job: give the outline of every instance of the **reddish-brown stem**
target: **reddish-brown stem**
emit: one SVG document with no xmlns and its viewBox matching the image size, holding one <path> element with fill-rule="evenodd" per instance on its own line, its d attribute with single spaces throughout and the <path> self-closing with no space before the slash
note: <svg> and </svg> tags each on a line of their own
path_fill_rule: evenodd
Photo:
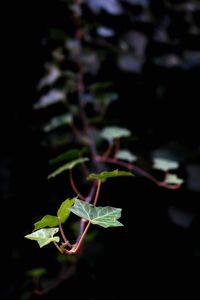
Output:
<svg viewBox="0 0 200 300">
<path fill-rule="evenodd" d="M 58 251 L 62 254 L 63 254 L 63 251 L 60 247 L 56 242 L 53 242 Z"/>
<path fill-rule="evenodd" d="M 79 237 L 78 235 L 77 241 L 73 248 L 70 250 L 66 250 L 65 248 L 66 254 L 75 254 L 79 249 L 86 234 L 89 228 L 91 222 L 88 222 L 86 228 L 85 225 L 85 224 L 87 221 L 85 219 L 81 219 L 80 224 L 80 230 Z M 97 202 L 99 195 L 101 184 L 101 180 L 99 180 L 98 179 L 97 184 L 96 192 L 93 204 L 95 206 Z M 96 182 L 95 185 L 93 185 L 88 196 L 88 198 L 91 197 L 89 198 L 91 199 L 87 199 L 91 201 L 93 197 L 94 189 L 96 185 Z"/>
<path fill-rule="evenodd" d="M 63 244 L 61 249 L 57 244 L 55 245 L 60 252 L 62 253 L 71 255 L 76 253 L 79 249 L 86 234 L 88 230 L 90 224 L 91 223 L 86 220 L 82 218 L 80 221 L 80 227 L 79 234 L 77 240 L 77 242 L 72 246 L 68 241 L 64 233 L 61 225 L 59 221 L 59 226 L 61 234 L 65 243 Z M 97 202 L 99 195 L 101 184 L 101 180 L 98 180 L 97 183 L 95 181 L 93 184 L 87 197 L 88 198 L 84 198 L 85 201 L 90 202 L 91 202 L 94 196 L 95 191 L 96 189 L 96 192 L 93 204 L 95 206 Z M 64 247 L 68 246 L 72 247 L 70 250 L 68 250 Z M 87 223 L 87 225 L 85 228 L 85 224 Z M 97 185 L 97 189 L 96 187 Z"/>
<path fill-rule="evenodd" d="M 77 252 L 79 249 L 86 234 L 88 230 L 91 223 L 92 222 L 88 222 L 86 227 L 85 227 L 84 231 L 81 236 L 77 244 L 75 244 L 75 245 L 72 249 L 68 251 L 68 254 L 73 254 L 77 253 Z"/>
<path fill-rule="evenodd" d="M 94 196 L 95 195 L 97 182 L 95 180 L 94 183 L 93 183 L 89 193 L 85 200 L 85 201 L 90 203 L 92 200 Z"/>
<path fill-rule="evenodd" d="M 96 181 L 95 181 L 92 186 L 88 195 L 85 200 L 85 201 L 90 203 L 92 200 L 95 194 L 96 188 Z M 86 220 L 82 218 L 80 221 L 79 234 L 77 240 L 78 241 L 79 241 L 84 231 L 85 225 L 87 222 Z"/>
<path fill-rule="evenodd" d="M 72 246 L 66 237 L 65 232 L 64 234 L 63 228 L 59 217 L 58 219 L 59 223 L 59 227 L 61 235 L 64 241 L 64 243 L 62 243 L 62 246 L 66 247 L 67 246 L 71 247 L 72 249 Z"/>
<path fill-rule="evenodd" d="M 159 186 L 162 187 L 169 189 L 173 189 L 174 190 L 180 188 L 180 185 L 171 185 L 164 182 L 160 181 L 146 171 L 141 168 L 130 163 L 123 162 L 115 158 L 108 158 L 101 156 L 96 156 L 96 161 L 109 163 L 124 167 L 129 170 L 131 171 L 135 171 L 138 174 L 143 176 L 147 178 Z"/>
<path fill-rule="evenodd" d="M 97 184 L 97 188 L 95 198 L 93 204 L 95 207 L 99 196 L 99 195 L 101 184 L 102 181 L 100 180 L 98 180 Z"/>
<path fill-rule="evenodd" d="M 82 218 L 80 221 L 79 234 L 77 238 L 77 243 L 79 241 L 84 231 L 85 227 L 85 224 L 88 222 L 86 220 Z"/>
<path fill-rule="evenodd" d="M 85 200 L 85 198 L 79 191 L 76 186 L 74 182 L 72 171 L 72 170 L 71 168 L 69 172 L 70 176 L 70 183 L 72 188 L 75 193 L 81 200 Z"/>
<path fill-rule="evenodd" d="M 164 182 L 158 181 L 157 180 L 157 185 L 161 187 L 163 187 L 169 189 L 175 190 L 180 188 L 182 186 L 180 184 L 178 185 L 179 184 L 175 185 L 171 185 Z"/>
<path fill-rule="evenodd" d="M 91 223 L 89 220 L 89 222 L 85 220 L 85 222 L 88 222 L 87 225 L 84 230 L 78 241 L 76 242 L 72 248 L 73 249 L 67 250 L 66 248 L 62 248 L 61 251 L 63 250 L 63 254 L 65 254 L 72 255 L 77 253 L 80 247 L 87 232 Z"/>
</svg>

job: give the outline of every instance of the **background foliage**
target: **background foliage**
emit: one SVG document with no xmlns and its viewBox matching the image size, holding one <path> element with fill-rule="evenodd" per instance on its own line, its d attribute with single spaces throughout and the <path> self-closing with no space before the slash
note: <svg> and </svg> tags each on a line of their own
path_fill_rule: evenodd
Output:
<svg viewBox="0 0 200 300">
<path fill-rule="evenodd" d="M 106 119 L 112 124 L 130 128 L 135 140 L 127 142 L 134 154 L 139 156 L 143 168 L 151 169 L 153 155 L 158 155 L 178 161 L 180 165 L 177 173 L 186 180 L 183 187 L 176 191 L 159 189 L 145 179 L 137 178 L 128 180 L 116 179 L 112 183 L 106 184 L 101 197 L 107 201 L 106 195 L 113 195 L 108 204 L 123 208 L 122 222 L 125 226 L 125 230 L 105 232 L 100 231 L 92 246 L 86 248 L 84 257 L 80 261 L 76 275 L 68 281 L 69 295 L 78 283 L 81 289 L 89 279 L 93 286 L 87 293 L 83 292 L 83 299 L 101 299 L 101 291 L 97 296 L 95 289 L 103 273 L 106 280 L 115 275 L 112 270 L 117 270 L 120 277 L 125 276 L 127 263 L 131 266 L 135 266 L 135 257 L 192 256 L 199 256 L 199 189 L 200 185 L 198 101 L 199 97 L 200 25 L 200 9 L 198 1 L 155 1 L 151 0 L 97 1 L 88 0 L 83 3 L 84 20 L 82 25 L 86 33 L 84 44 L 84 56 L 87 84 L 94 82 L 112 82 L 112 88 L 108 90 L 118 94 L 118 101 L 115 101 L 116 95 L 112 93 L 113 102 L 106 114 Z M 73 89 L 73 74 L 65 70 L 76 70 L 73 62 L 76 45 L 73 40 L 74 33 L 71 14 L 67 1 L 52 0 L 48 1 L 33 1 L 15 4 L 12 11 L 8 8 L 9 21 L 5 33 L 6 63 L 1 106 L 1 123 L 0 192 L 3 216 L 1 220 L 2 236 L 5 246 L 2 250 L 1 263 L 6 262 L 0 293 L 2 299 L 15 299 L 26 296 L 25 292 L 31 281 L 27 275 L 33 268 L 41 266 L 40 273 L 45 277 L 46 267 L 52 279 L 60 267 L 60 262 L 55 261 L 55 252 L 46 250 L 38 251 L 38 247 L 28 243 L 23 237 L 31 227 L 32 221 L 45 214 L 48 209 L 53 212 L 58 207 L 57 199 L 63 199 L 67 188 L 62 181 L 47 183 L 46 177 L 49 172 L 48 161 L 66 145 L 65 125 L 52 134 L 50 129 L 59 123 L 50 121 L 55 116 L 62 115 L 65 109 L 62 102 L 62 89 L 68 79 L 67 87 Z M 57 96 L 58 101 L 52 106 L 40 110 L 37 103 L 46 103 Z M 65 282 L 51 295 L 62 295 L 66 288 Z M 113 249 L 119 249 L 119 243 L 121 248 L 128 247 L 129 253 L 121 254 Z M 161 172 L 155 170 L 155 175 L 163 177 Z M 44 77 L 45 71 L 52 76 Z M 133 238 L 134 246 L 128 244 Z M 69 132 L 66 141 L 71 141 Z M 55 60 L 59 68 L 55 70 Z M 107 266 L 106 275 L 103 269 Z M 72 95 L 70 100 L 75 101 Z"/>
</svg>

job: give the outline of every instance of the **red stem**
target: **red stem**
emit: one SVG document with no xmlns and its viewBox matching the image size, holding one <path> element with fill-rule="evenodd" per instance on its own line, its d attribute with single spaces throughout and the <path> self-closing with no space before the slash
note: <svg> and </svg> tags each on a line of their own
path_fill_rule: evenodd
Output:
<svg viewBox="0 0 200 300">
<path fill-rule="evenodd" d="M 81 200 L 85 200 L 86 198 L 80 193 L 75 184 L 73 179 L 72 168 L 69 172 L 70 176 L 70 183 L 72 188 L 75 193 Z"/>
<path fill-rule="evenodd" d="M 68 254 L 75 254 L 79 249 L 88 230 L 91 222 L 86 223 L 88 222 L 84 219 L 81 219 L 80 224 L 80 230 L 79 235 L 77 239 L 77 241 L 74 245 L 72 249 L 70 250 L 65 249 L 67 255 Z M 97 202 L 99 195 L 101 184 L 101 180 L 99 180 L 98 179 L 96 192 L 93 204 L 95 206 Z M 90 197 L 90 202 L 92 199 L 94 186 L 97 184 L 93 185 L 91 189 L 88 197 Z M 85 224 L 87 223 L 87 225 L 85 228 Z"/>
<path fill-rule="evenodd" d="M 97 184 L 97 188 L 95 198 L 93 204 L 95 207 L 99 196 L 99 195 L 101 184 L 101 180 L 98 180 Z"/>
<path fill-rule="evenodd" d="M 97 156 L 95 157 L 96 161 L 109 163 L 124 167 L 129 170 L 132 171 L 134 171 L 139 174 L 147 178 L 159 186 L 162 187 L 169 189 L 173 189 L 174 190 L 180 188 L 181 185 L 171 185 L 164 182 L 160 181 L 150 174 L 141 168 L 131 163 L 122 162 L 115 158 L 109 158 L 101 156 Z"/>
</svg>

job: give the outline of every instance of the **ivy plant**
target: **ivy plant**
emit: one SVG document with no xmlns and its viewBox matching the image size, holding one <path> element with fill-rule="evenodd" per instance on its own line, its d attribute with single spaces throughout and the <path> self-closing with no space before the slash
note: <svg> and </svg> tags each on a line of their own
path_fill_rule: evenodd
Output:
<svg viewBox="0 0 200 300">
<path fill-rule="evenodd" d="M 121 208 L 97 206 L 101 186 L 102 182 L 115 177 L 141 175 L 152 181 L 159 186 L 171 189 L 179 188 L 183 181 L 170 171 L 178 168 L 178 163 L 161 157 L 154 158 L 152 162 L 152 169 L 158 169 L 165 173 L 164 180 L 160 181 L 148 172 L 140 167 L 137 157 L 130 149 L 120 148 L 123 141 L 130 138 L 132 134 L 129 129 L 115 125 L 107 126 L 104 119 L 107 109 L 118 97 L 116 92 L 112 90 L 112 82 L 86 82 L 85 77 L 91 73 L 92 66 L 88 64 L 88 55 L 92 55 L 93 48 L 91 43 L 91 50 L 84 46 L 90 35 L 87 24 L 83 25 L 82 5 L 84 1 L 75 0 L 67 3 L 67 6 L 72 15 L 74 37 L 63 35 L 64 45 L 55 48 L 52 52 L 51 61 L 46 64 L 46 73 L 37 86 L 41 96 L 34 106 L 36 110 L 44 111 L 50 107 L 54 107 L 59 103 L 63 109 L 59 115 L 53 116 L 42 124 L 42 131 L 48 136 L 49 146 L 57 149 L 65 147 L 67 150 L 50 159 L 50 165 L 53 170 L 48 176 L 49 181 L 65 173 L 69 173 L 70 184 L 74 192 L 73 198 L 67 198 L 60 206 L 56 215 L 46 215 L 35 223 L 33 232 L 25 236 L 25 238 L 37 241 L 41 248 L 53 242 L 60 253 L 68 255 L 77 253 L 91 224 L 101 226 L 105 228 L 123 226 L 118 220 L 121 215 Z M 80 218 L 80 229 L 76 241 L 73 245 L 66 236 L 63 226 L 72 213 Z M 73 169 L 79 167 L 79 177 L 90 183 L 89 195 L 83 196 L 79 190 L 73 176 Z M 63 64 L 70 63 L 76 67 L 71 69 L 63 69 Z M 76 145 L 76 148 L 69 149 L 71 144 Z M 121 169 L 111 169 L 112 165 Z M 64 131 L 65 137 L 61 137 Z M 90 171 L 95 169 L 95 173 Z M 61 80 L 62 84 L 58 84 Z"/>
<path fill-rule="evenodd" d="M 54 244 L 61 254 L 75 254 L 78 250 L 91 223 L 92 224 L 101 226 L 105 228 L 122 226 L 124 225 L 117 220 L 121 217 L 121 208 L 117 208 L 109 206 L 101 207 L 96 205 L 100 191 L 101 183 L 109 178 L 121 176 L 132 176 L 134 175 L 130 172 L 114 170 L 115 171 L 105 171 L 98 174 L 93 173 L 88 175 L 87 179 L 94 181 L 95 188 L 96 190 L 93 196 L 88 199 L 81 200 L 76 197 L 68 199 L 61 203 L 56 216 L 50 215 L 46 215 L 34 224 L 34 229 L 33 233 L 26 235 L 25 238 L 37 241 L 40 247 L 41 248 L 51 243 Z M 86 224 L 87 224 L 80 234 L 75 244 L 71 244 L 68 240 L 64 232 L 62 225 L 69 217 L 71 212 L 82 219 L 80 220 Z M 69 163 L 64 165 L 61 171 L 55 171 L 53 176 L 48 176 L 48 178 L 54 177 L 67 170 L 70 170 L 79 163 L 83 163 L 86 159 L 83 158 L 72 161 Z M 55 235 L 59 232 L 61 236 Z"/>
<path fill-rule="evenodd" d="M 86 21 L 82 22 L 83 18 L 81 1 L 75 0 L 66 2 L 73 20 L 72 29 L 68 37 L 65 33 L 59 42 L 52 50 L 50 61 L 45 65 L 46 73 L 37 86 L 41 96 L 33 107 L 44 117 L 41 122 L 41 128 L 45 137 L 45 145 L 49 148 L 52 155 L 49 163 L 51 171 L 47 178 L 51 182 L 67 175 L 69 179 L 69 184 L 73 193 L 66 195 L 66 199 L 61 203 L 55 215 L 47 214 L 34 223 L 34 228 L 32 233 L 25 235 L 26 238 L 37 242 L 40 248 L 53 244 L 62 256 L 73 255 L 79 253 L 91 225 L 106 228 L 123 226 L 120 220 L 122 209 L 117 207 L 98 205 L 102 184 L 106 181 L 118 177 L 130 177 L 133 181 L 135 176 L 142 176 L 151 181 L 158 186 L 170 189 L 178 189 L 184 181 L 174 174 L 175 169 L 179 167 L 178 162 L 167 160 L 161 157 L 154 158 L 150 169 L 144 170 L 141 166 L 137 156 L 133 150 L 124 146 L 126 140 L 131 141 L 132 132 L 122 126 L 106 124 L 107 110 L 118 97 L 117 93 L 113 89 L 112 83 L 107 81 L 95 82 L 94 77 L 94 65 L 90 63 L 91 59 L 96 59 L 101 63 L 103 55 L 94 50 L 93 37 L 90 33 L 95 28 L 90 28 Z M 73 219 L 78 218 L 78 230 L 75 242 L 70 240 L 67 233 Z M 154 169 L 159 170 L 164 173 L 164 179 L 160 181 L 150 171 Z M 54 107 L 58 114 L 46 118 L 46 111 L 54 111 Z M 86 186 L 87 194 L 85 196 L 80 190 L 78 184 Z M 74 173 L 78 174 L 78 183 Z M 43 292 L 36 290 L 39 295 Z M 101 64 L 97 62 L 98 69 Z M 72 65 L 71 69 L 65 68 Z M 108 44 L 105 43 L 105 50 Z"/>
</svg>

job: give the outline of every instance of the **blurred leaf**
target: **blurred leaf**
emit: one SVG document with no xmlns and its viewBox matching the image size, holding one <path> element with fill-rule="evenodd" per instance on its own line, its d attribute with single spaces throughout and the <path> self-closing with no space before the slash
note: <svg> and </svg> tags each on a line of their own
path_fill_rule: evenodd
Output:
<svg viewBox="0 0 200 300">
<path fill-rule="evenodd" d="M 97 0 L 99 1 L 93 0 L 87 0 L 87 4 L 92 11 L 94 13 L 99 14 L 101 11 L 102 10 L 106 11 L 109 14 L 114 15 L 118 15 L 122 13 L 122 8 L 118 1 L 116 0 Z"/>
<path fill-rule="evenodd" d="M 83 102 L 87 103 L 91 103 L 95 104 L 97 108 L 101 107 L 102 105 L 103 107 L 107 106 L 114 101 L 116 101 L 118 99 L 118 95 L 117 93 L 113 93 L 109 92 L 111 93 L 105 93 L 93 95 L 91 94 L 84 94 L 83 98 Z"/>
<path fill-rule="evenodd" d="M 77 165 L 81 163 L 85 162 L 89 160 L 89 158 L 85 158 L 87 157 L 84 158 L 80 158 L 69 162 L 60 167 L 53 172 L 48 176 L 48 179 L 55 177 L 63 172 L 67 170 L 69 170 L 73 168 Z"/>
<path fill-rule="evenodd" d="M 143 33 L 139 31 L 135 30 L 132 30 L 128 32 L 126 36 L 126 39 L 128 43 L 134 50 L 134 56 L 137 58 L 141 59 L 141 62 L 145 57 L 145 55 L 147 43 L 147 38 L 146 34 Z"/>
<path fill-rule="evenodd" d="M 124 176 L 134 176 L 131 172 L 115 170 L 113 171 L 105 171 L 98 174 L 93 173 L 88 176 L 87 179 L 88 180 L 96 180 L 94 179 L 103 180 L 107 180 L 109 178 Z"/>
<path fill-rule="evenodd" d="M 175 161 L 162 158 L 153 158 L 153 166 L 151 166 L 155 169 L 161 170 L 165 172 L 166 172 L 173 169 L 177 169 L 179 167 L 179 163 Z"/>
<path fill-rule="evenodd" d="M 35 223 L 34 224 L 34 231 L 45 227 L 54 227 L 58 225 L 59 224 L 58 219 L 56 216 L 49 215 L 45 215 L 43 218 Z"/>
<path fill-rule="evenodd" d="M 59 90 L 53 89 L 55 90 L 51 90 L 46 94 L 39 99 L 38 102 L 35 103 L 34 106 L 35 109 L 39 109 L 46 108 L 47 106 L 55 104 L 59 102 L 63 102 L 65 100 L 66 96 L 65 97 L 65 92 Z"/>
<path fill-rule="evenodd" d="M 64 61 L 65 57 L 64 52 L 62 47 L 60 47 L 56 48 L 56 49 L 52 51 L 52 56 L 55 61 L 59 63 Z"/>
<path fill-rule="evenodd" d="M 114 84 L 111 82 L 98 82 L 93 84 L 89 87 L 90 92 L 96 95 L 96 94 L 100 94 L 104 92 Z"/>
<path fill-rule="evenodd" d="M 70 114 L 63 114 L 65 115 L 58 116 L 51 119 L 50 122 L 47 123 L 43 128 L 45 132 L 49 132 L 50 131 L 58 128 L 64 126 L 71 124 L 73 121 L 73 116 Z"/>
<path fill-rule="evenodd" d="M 126 52 L 128 53 L 123 53 L 119 56 L 118 61 L 119 68 L 123 71 L 128 72 L 138 73 L 138 74 L 142 72 L 143 64 L 144 63 L 142 58 L 141 57 L 137 57 L 134 53 L 130 52 Z"/>
<path fill-rule="evenodd" d="M 182 179 L 177 177 L 177 175 L 173 174 L 166 174 L 165 181 L 164 179 L 165 183 L 169 184 L 180 185 L 185 181 Z"/>
<path fill-rule="evenodd" d="M 65 47 L 67 48 L 70 53 L 72 57 L 73 58 L 77 58 L 77 56 L 79 53 L 79 41 L 77 39 L 73 38 L 68 38 L 65 43 Z M 68 74 L 72 75 L 73 73 L 74 72 L 68 71 Z"/>
<path fill-rule="evenodd" d="M 58 163 L 61 162 L 69 160 L 73 160 L 79 157 L 85 152 L 86 152 L 86 148 L 81 148 L 83 149 L 71 149 L 65 152 L 54 158 L 49 161 L 50 165 L 53 165 Z"/>
<path fill-rule="evenodd" d="M 60 77 L 61 73 L 61 72 L 58 67 L 54 64 L 47 64 L 46 67 L 47 73 L 40 81 L 38 85 L 38 89 L 40 89 L 44 87 L 52 84 Z"/>
<path fill-rule="evenodd" d="M 107 38 L 112 37 L 115 33 L 116 32 L 112 29 L 108 27 L 102 26 L 101 26 L 97 28 L 97 34 L 100 36 Z"/>
<path fill-rule="evenodd" d="M 124 160 L 130 162 L 136 161 L 137 159 L 137 157 L 128 150 L 121 150 L 117 152 L 115 156 L 117 159 Z"/>
<path fill-rule="evenodd" d="M 156 64 L 163 67 L 168 68 L 180 67 L 182 63 L 181 58 L 177 55 L 173 53 L 169 53 L 164 55 L 154 58 L 155 65 Z"/>
<path fill-rule="evenodd" d="M 60 238 L 59 236 L 55 236 L 54 238 L 54 234 L 56 234 L 59 230 L 59 228 L 44 228 L 25 236 L 25 238 L 32 240 L 33 240 L 37 241 L 40 247 L 41 248 L 47 245 L 52 242 L 59 242 Z"/>
<path fill-rule="evenodd" d="M 95 224 L 104 227 L 104 228 L 113 227 L 123 226 L 123 224 L 116 220 L 121 217 L 121 209 L 108 206 L 102 207 L 95 207 L 91 204 L 87 202 L 76 199 L 75 202 L 74 206 L 73 206 L 69 209 L 75 214 L 80 217 L 89 221 L 93 224 Z"/>
<path fill-rule="evenodd" d="M 131 135 L 131 131 L 125 128 L 114 126 L 110 127 L 106 127 L 101 131 L 100 136 L 105 139 L 109 141 L 109 142 L 114 140 L 115 139 L 121 138 L 124 137 L 129 137 Z"/>
<path fill-rule="evenodd" d="M 101 103 L 102 104 L 107 106 L 114 101 L 116 101 L 118 98 L 118 94 L 116 93 L 104 93 L 106 94 L 98 95 L 97 95 L 95 99 Z"/>
<path fill-rule="evenodd" d="M 89 73 L 93 75 L 97 75 L 101 64 L 100 61 L 99 57 L 97 53 L 93 51 L 86 51 L 85 51 L 83 56 L 82 54 L 82 61 L 84 72 Z"/>
<path fill-rule="evenodd" d="M 42 276 L 47 273 L 47 270 L 45 268 L 41 267 L 42 268 L 36 268 L 29 270 L 26 274 L 31 277 L 36 278 L 38 278 Z"/>
<path fill-rule="evenodd" d="M 62 203 L 60 207 L 57 212 L 58 219 L 59 218 L 60 218 L 60 222 L 63 223 L 66 221 L 69 216 L 70 212 L 69 208 L 74 204 L 76 198 L 69 199 L 69 198 L 67 199 L 63 202 Z"/>
</svg>

